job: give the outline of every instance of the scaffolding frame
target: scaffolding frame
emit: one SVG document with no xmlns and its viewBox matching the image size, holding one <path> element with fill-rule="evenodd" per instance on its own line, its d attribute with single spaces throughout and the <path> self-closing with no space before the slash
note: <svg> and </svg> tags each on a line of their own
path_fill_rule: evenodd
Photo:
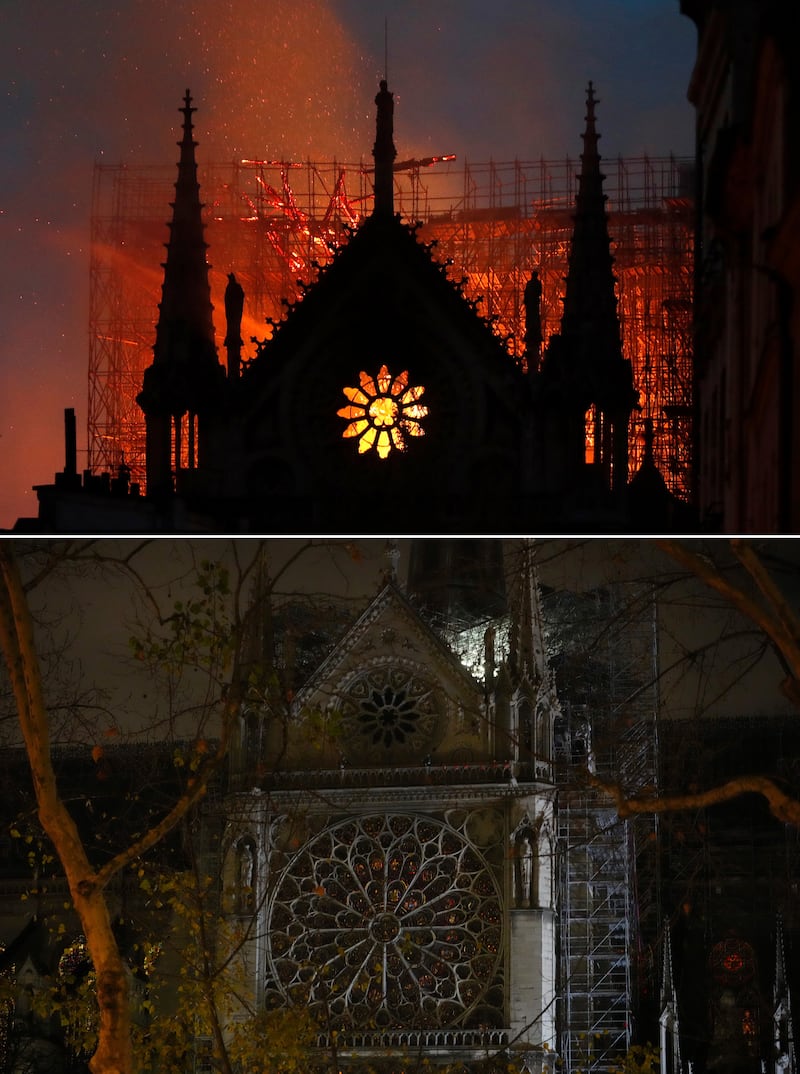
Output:
<svg viewBox="0 0 800 1074">
<path fill-rule="evenodd" d="M 560 161 L 457 163 L 450 157 L 403 161 L 395 169 L 395 208 L 406 221 L 419 224 L 419 235 L 488 320 L 505 343 L 511 360 L 526 365 L 524 289 L 534 270 L 542 283 L 541 316 L 543 347 L 559 327 L 580 162 L 568 157 Z M 655 460 L 672 492 L 686 501 L 691 496 L 692 390 L 691 320 L 693 241 L 691 162 L 685 159 L 640 157 L 606 162 L 606 188 L 624 353 L 631 361 L 642 407 L 631 418 L 629 470 L 635 473 L 644 456 L 646 422 L 653 424 Z M 244 161 L 200 167 L 213 303 L 221 311 L 228 272 L 235 272 L 246 293 L 244 338 L 263 339 L 308 284 L 372 206 L 372 163 Z M 97 164 L 94 172 L 91 231 L 88 420 L 88 467 L 93 473 L 113 472 L 124 461 L 140 484 L 144 481 L 144 420 L 135 400 L 151 358 L 169 206 L 173 198 L 174 166 Z"/>
<path fill-rule="evenodd" d="M 657 820 L 654 816 L 621 821 L 605 796 L 587 784 L 580 772 L 586 765 L 600 777 L 619 783 L 630 793 L 657 785 L 657 641 L 655 602 L 646 590 L 617 586 L 596 592 L 593 614 L 579 628 L 604 670 L 606 685 L 592 705 L 574 705 L 562 700 L 566 726 L 555 755 L 561 788 L 557 825 L 562 848 L 560 920 L 560 995 L 561 1055 L 566 1071 L 604 1072 L 617 1065 L 630 1047 L 642 985 L 653 976 L 650 954 L 659 919 L 659 880 L 646 853 L 652 849 Z M 575 742 L 584 744 L 576 753 Z"/>
</svg>

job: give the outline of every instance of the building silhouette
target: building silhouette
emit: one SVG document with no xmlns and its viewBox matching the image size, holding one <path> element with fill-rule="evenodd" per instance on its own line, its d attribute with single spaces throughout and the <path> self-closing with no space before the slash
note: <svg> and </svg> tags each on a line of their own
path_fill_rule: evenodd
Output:
<svg viewBox="0 0 800 1074">
<path fill-rule="evenodd" d="M 78 473 L 73 418 L 67 420 L 65 467 L 53 483 L 39 486 L 39 519 L 19 521 L 18 529 L 56 532 L 329 530 L 349 515 L 343 504 L 356 486 L 370 497 L 366 529 L 381 533 L 397 515 L 386 489 L 413 493 L 428 532 L 561 531 L 795 532 L 798 527 L 797 339 L 796 172 L 793 149 L 795 41 L 783 3 L 687 1 L 680 8 L 698 27 L 698 54 L 688 93 L 697 110 L 696 260 L 688 220 L 687 183 L 649 190 L 643 206 L 606 208 L 597 148 L 594 91 L 590 89 L 575 207 L 541 193 L 531 219 L 504 203 L 433 214 L 418 228 L 397 218 L 391 176 L 406 167 L 417 192 L 422 161 L 396 161 L 389 104 L 380 112 L 375 144 L 377 187 L 358 195 L 375 208 L 358 216 L 337 177 L 323 220 L 307 227 L 282 165 L 280 191 L 269 183 L 267 162 L 250 161 L 262 202 L 242 188 L 258 222 L 277 211 L 304 225 L 302 257 L 287 228 L 268 230 L 257 252 L 274 293 L 283 292 L 288 306 L 252 352 L 238 329 L 224 330 L 225 369 L 215 348 L 190 102 L 185 100 L 181 156 L 152 368 L 128 369 L 98 319 L 90 375 L 90 466 Z M 359 435 L 343 443 L 344 390 L 359 389 L 361 373 L 374 385 L 366 404 L 392 414 L 402 394 L 422 388 L 425 396 L 404 404 L 428 413 L 375 428 L 376 443 L 393 443 L 383 458 Z M 510 254 L 503 239 L 524 245 L 533 226 L 542 247 L 569 248 L 563 271 Z M 263 315 L 263 279 L 248 270 L 250 278 L 231 281 L 238 300 Z M 626 297 L 647 262 L 657 263 L 668 287 L 648 283 L 633 314 Z M 452 281 L 428 242 L 464 256 L 465 280 Z M 93 265 L 96 305 L 115 306 L 108 266 Z M 276 368 L 282 368 L 279 420 L 265 421 L 258 408 L 276 406 Z M 292 266 L 314 269 L 314 249 L 321 251 L 315 280 L 298 285 Z M 681 276 L 694 260 L 694 316 Z M 186 349 L 196 350 L 197 374 L 185 380 Z M 530 173 L 518 167 L 510 181 L 526 189 Z M 570 281 L 563 295 L 552 288 L 554 273 Z M 479 283 L 492 299 L 481 314 Z M 621 358 L 618 304 L 625 309 Z M 177 427 L 167 437 L 165 407 Z M 419 372 L 406 356 L 419 355 Z"/>
<path fill-rule="evenodd" d="M 540 281 L 532 275 L 525 290 L 525 350 L 516 357 L 416 232 L 394 209 L 393 97 L 383 83 L 376 98 L 374 207 L 333 255 L 250 357 L 243 352 L 241 321 L 246 295 L 232 272 L 225 298 L 227 369 L 217 357 L 189 92 L 184 101 L 179 165 L 153 356 L 136 399 L 145 417 L 145 488 L 122 459 L 114 478 L 78 475 L 71 436 L 64 470 L 53 485 L 39 486 L 40 519 L 18 527 L 57 532 L 190 531 L 331 532 L 351 525 L 354 498 L 360 501 L 359 528 L 381 534 L 407 528 L 443 533 L 534 530 L 639 531 L 685 528 L 692 522 L 688 504 L 670 490 L 656 463 L 654 430 L 665 425 L 634 385 L 631 362 L 622 352 L 613 261 L 598 148 L 593 87 L 587 90 L 586 125 L 559 332 L 543 337 Z M 648 408 L 635 472 L 629 472 L 631 417 Z"/>
<path fill-rule="evenodd" d="M 422 221 L 417 234 L 493 325 L 513 361 L 540 364 L 543 347 L 560 328 L 580 159 L 462 162 L 446 155 L 394 161 L 394 207 L 407 222 Z M 635 473 L 642 463 L 648 422 L 654 424 L 654 457 L 673 494 L 688 501 L 691 488 L 691 435 L 692 161 L 679 157 L 646 157 L 606 160 L 604 187 L 614 251 L 623 352 L 631 361 L 643 404 L 631 419 L 629 473 Z M 242 329 L 244 341 L 264 337 L 266 324 L 285 315 L 285 302 L 294 303 L 373 206 L 373 170 L 368 162 L 253 160 L 224 164 L 206 161 L 200 151 L 198 172 L 205 203 L 206 240 L 212 248 L 212 301 L 221 313 L 231 268 L 246 293 Z M 97 164 L 95 171 L 90 272 L 88 466 L 93 474 L 115 471 L 123 457 L 134 482 L 145 485 L 145 427 L 136 399 L 145 369 L 151 362 L 157 292 L 141 285 L 162 255 L 163 216 L 174 178 L 172 166 Z M 528 326 L 524 309 L 540 286 L 539 316 Z M 252 356 L 252 343 L 244 342 L 242 359 Z"/>
<path fill-rule="evenodd" d="M 698 52 L 688 94 L 696 109 L 698 198 L 699 219 L 695 323 L 697 482 L 697 502 L 701 524 L 727 532 L 797 532 L 800 522 L 800 434 L 797 423 L 798 377 L 798 177 L 794 132 L 797 122 L 797 40 L 786 5 L 775 2 L 724 3 L 683 0 L 681 9 L 698 27 Z"/>
</svg>

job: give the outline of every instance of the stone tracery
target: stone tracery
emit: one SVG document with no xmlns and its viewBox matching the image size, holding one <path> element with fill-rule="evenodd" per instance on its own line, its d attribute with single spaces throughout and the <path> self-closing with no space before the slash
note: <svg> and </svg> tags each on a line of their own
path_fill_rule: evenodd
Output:
<svg viewBox="0 0 800 1074">
<path fill-rule="evenodd" d="M 298 1002 L 310 1002 L 343 1027 L 357 1029 L 416 1025 L 426 1028 L 454 1025 L 502 1025 L 502 986 L 499 980 L 503 922 L 500 893 L 493 872 L 480 851 L 458 830 L 435 819 L 420 816 L 375 814 L 344 820 L 326 829 L 300 851 L 280 876 L 270 908 L 269 961 L 275 989 Z"/>
</svg>

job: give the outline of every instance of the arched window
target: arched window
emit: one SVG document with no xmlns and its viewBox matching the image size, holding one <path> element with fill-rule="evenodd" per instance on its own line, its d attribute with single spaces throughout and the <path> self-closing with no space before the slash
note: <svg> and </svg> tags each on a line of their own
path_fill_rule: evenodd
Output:
<svg viewBox="0 0 800 1074">
<path fill-rule="evenodd" d="M 523 697 L 517 704 L 516 723 L 516 731 L 521 757 L 530 757 L 534 750 L 535 745 L 534 740 L 531 704 L 527 697 Z"/>
<path fill-rule="evenodd" d="M 596 404 L 592 404 L 585 413 L 584 420 L 585 435 L 584 440 L 584 460 L 587 465 L 592 465 L 599 462 L 600 428 L 600 415 Z"/>
</svg>

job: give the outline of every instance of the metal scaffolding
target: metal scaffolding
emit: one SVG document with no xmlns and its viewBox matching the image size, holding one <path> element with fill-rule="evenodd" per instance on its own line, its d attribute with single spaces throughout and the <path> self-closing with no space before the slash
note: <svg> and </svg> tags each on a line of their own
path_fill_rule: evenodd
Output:
<svg viewBox="0 0 800 1074">
<path fill-rule="evenodd" d="M 561 785 L 558 826 L 562 850 L 560 895 L 561 1055 L 566 1071 L 603 1072 L 618 1062 L 630 1046 L 643 985 L 652 977 L 649 954 L 658 923 L 658 881 L 649 858 L 644 864 L 642 858 L 652 846 L 656 823 L 654 816 L 621 822 L 607 797 L 585 783 L 585 768 L 631 792 L 656 785 L 657 771 L 655 622 L 652 602 L 646 593 L 615 586 L 596 592 L 570 609 L 574 618 L 575 654 L 591 652 L 592 666 L 578 659 L 586 669 L 586 682 L 559 692 L 564 720 L 556 735 L 556 763 Z"/>
<path fill-rule="evenodd" d="M 395 171 L 395 206 L 405 220 L 420 223 L 420 240 L 434 243 L 433 255 L 450 263 L 450 273 L 506 341 L 511 361 L 524 362 L 524 288 L 534 270 L 542 282 L 541 320 L 544 343 L 558 330 L 580 164 L 578 160 L 461 164 L 448 157 L 399 162 Z M 692 247 L 691 164 L 684 159 L 641 157 L 605 162 L 610 231 L 615 257 L 624 353 L 631 360 L 642 409 L 632 416 L 630 471 L 635 472 L 643 459 L 645 420 L 653 421 L 655 459 L 671 491 L 686 500 L 690 494 L 691 450 L 691 347 Z M 221 311 L 227 274 L 234 270 L 246 293 L 244 338 L 269 336 L 268 319 L 280 319 L 285 301 L 293 302 L 372 205 L 372 163 L 245 161 L 199 168 L 211 262 L 212 300 Z M 174 167 L 101 165 L 95 167 L 92 224 L 88 437 L 90 470 L 113 472 L 124 458 L 135 480 L 144 481 L 144 423 L 135 398 L 152 355 L 168 209 L 173 196 Z"/>
</svg>

